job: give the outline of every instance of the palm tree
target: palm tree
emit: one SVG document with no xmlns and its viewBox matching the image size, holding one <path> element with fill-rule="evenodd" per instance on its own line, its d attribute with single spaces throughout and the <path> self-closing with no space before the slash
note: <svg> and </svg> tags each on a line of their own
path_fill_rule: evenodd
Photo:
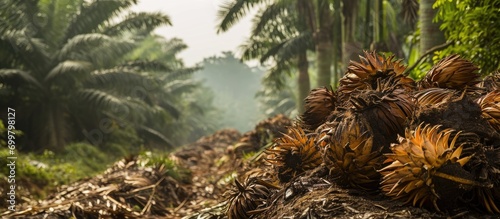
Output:
<svg viewBox="0 0 500 219">
<path fill-rule="evenodd" d="M 193 73 L 201 69 L 198 67 L 185 67 L 181 59 L 176 56 L 188 47 L 182 40 L 177 38 L 169 39 L 156 35 L 150 35 L 143 40 L 134 50 L 127 55 L 126 60 L 136 60 L 141 59 L 150 60 L 146 63 L 156 63 L 156 68 L 150 68 L 149 72 L 164 82 L 162 88 L 163 92 L 160 98 L 168 103 L 174 113 L 167 114 L 163 117 L 153 116 L 147 116 L 143 126 L 136 127 L 140 135 L 146 136 L 149 141 L 156 139 L 169 142 L 173 145 L 181 145 L 197 139 L 202 136 L 217 130 L 220 120 L 218 113 L 213 104 L 213 95 L 207 87 L 202 86 L 201 82 L 194 79 Z M 161 135 L 156 134 L 150 130 L 157 130 Z"/>
<path fill-rule="evenodd" d="M 298 70 L 297 85 L 297 93 L 298 99 L 296 108 L 301 112 L 304 110 L 304 102 L 301 100 L 305 99 L 311 88 L 308 69 L 309 69 L 309 62 L 307 56 L 307 51 L 313 49 L 312 33 L 306 27 L 305 22 L 299 18 L 299 14 L 295 13 L 296 8 L 301 6 L 299 0 L 297 4 L 289 5 L 282 2 L 275 2 L 260 10 L 256 17 L 251 37 L 241 47 L 243 50 L 242 60 L 260 59 L 261 64 L 265 65 L 270 63 L 271 67 L 265 79 L 267 84 L 273 83 L 279 89 L 284 87 L 283 79 L 282 75 L 287 74 L 291 71 Z"/>
<path fill-rule="evenodd" d="M 315 45 L 315 49 L 317 54 L 318 75 L 317 86 L 329 86 L 330 83 L 333 47 L 332 46 L 332 28 L 333 22 L 330 7 L 330 1 L 326 0 L 317 0 L 313 1 L 303 0 L 277 0 L 273 1 L 253 0 L 234 0 L 223 6 L 219 12 L 219 16 L 221 20 L 218 31 L 226 31 L 240 19 L 247 14 L 250 8 L 263 7 L 268 8 L 266 16 L 276 16 L 283 12 L 283 8 L 288 8 L 286 16 L 298 16 L 297 22 L 303 26 L 303 30 L 312 33 Z"/>
<path fill-rule="evenodd" d="M 124 19 L 116 19 L 117 15 L 126 11 L 137 0 L 77 1 L 66 1 L 62 0 L 44 1 L 32 0 L 28 1 L 6 1 L 9 7 L 1 8 L 1 16 L 8 15 L 10 10 L 16 11 L 19 15 L 2 24 L 0 40 L 0 93 L 2 97 L 1 105 L 15 108 L 21 116 L 17 121 L 18 127 L 26 133 L 27 149 L 43 148 L 60 149 L 69 141 L 83 137 L 97 139 L 94 131 L 101 131 L 100 140 L 112 124 L 102 119 L 108 116 L 133 121 L 140 121 L 142 115 L 149 113 L 159 113 L 168 112 L 175 115 L 175 111 L 172 105 L 160 98 L 162 94 L 161 82 L 141 70 L 159 66 L 144 62 L 136 62 L 120 63 L 120 59 L 127 53 L 134 49 L 136 40 L 133 36 L 149 33 L 158 26 L 171 24 L 168 16 L 157 13 L 128 13 Z M 145 89 L 142 93 L 135 91 Z"/>
</svg>

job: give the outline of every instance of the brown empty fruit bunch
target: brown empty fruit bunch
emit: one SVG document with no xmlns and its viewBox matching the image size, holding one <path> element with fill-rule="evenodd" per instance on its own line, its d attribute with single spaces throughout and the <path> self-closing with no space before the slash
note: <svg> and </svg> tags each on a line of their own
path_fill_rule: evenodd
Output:
<svg viewBox="0 0 500 219">
<path fill-rule="evenodd" d="M 441 60 L 435 65 L 431 69 L 426 75 L 424 79 L 420 81 L 420 88 L 429 88 L 433 87 L 448 88 L 460 90 L 464 90 L 467 86 L 471 88 L 480 82 L 480 76 L 478 73 L 479 68 L 477 67 L 471 62 L 467 60 L 460 58 L 460 56 L 455 54 L 446 57 Z"/>
<path fill-rule="evenodd" d="M 348 69 L 344 77 L 340 81 L 340 86 L 338 91 L 344 93 L 349 93 L 355 90 L 363 90 L 369 88 L 375 89 L 378 78 L 385 80 L 392 77 L 393 82 L 402 88 L 409 91 L 414 89 L 415 85 L 413 79 L 404 76 L 403 73 L 406 68 L 401 62 L 401 60 L 393 61 L 394 55 L 390 56 L 387 58 L 377 54 L 375 51 L 369 52 L 364 51 L 364 57 L 360 56 L 361 63 L 352 61 L 349 64 Z"/>
<path fill-rule="evenodd" d="M 404 200 L 406 204 L 410 203 L 421 207 L 425 204 L 433 206 L 436 210 L 440 211 L 438 201 L 440 198 L 447 199 L 448 203 L 452 203 L 460 195 L 477 184 L 471 175 L 461 167 L 469 161 L 471 157 L 461 157 L 462 150 L 463 146 L 456 146 L 455 143 L 460 134 L 451 129 L 445 129 L 441 130 L 439 125 L 433 126 L 421 124 L 414 130 L 407 129 L 405 136 L 400 138 L 398 144 L 393 144 L 391 148 L 392 154 L 386 154 L 388 159 L 386 161 L 389 165 L 380 170 L 383 177 L 381 184 L 382 191 L 388 196 L 398 199 Z M 452 133 L 456 135 L 450 140 Z"/>
<path fill-rule="evenodd" d="M 486 94 L 486 95 L 480 98 L 477 102 L 480 105 L 482 113 L 482 117 L 486 119 L 491 126 L 498 132 L 500 132 L 500 91 L 496 90 Z"/>
<path fill-rule="evenodd" d="M 270 195 L 273 189 L 278 189 L 280 188 L 272 184 L 256 178 L 252 177 L 246 179 L 245 183 L 241 183 L 236 179 L 234 182 L 237 188 L 233 188 L 229 191 L 229 195 L 226 214 L 229 219 L 243 219 L 250 218 L 253 214 L 259 214 L 258 207 L 264 203 Z"/>
<path fill-rule="evenodd" d="M 361 120 L 360 116 L 352 115 L 349 110 L 342 118 L 338 125 L 331 127 L 327 135 L 322 138 L 319 142 L 327 142 L 324 152 L 323 158 L 326 165 L 329 169 L 330 176 L 334 178 L 340 185 L 348 185 L 359 188 L 366 189 L 376 189 L 381 175 L 376 171 L 381 167 L 383 160 L 381 152 L 381 147 L 373 144 L 373 137 L 371 133 Z"/>
<path fill-rule="evenodd" d="M 305 112 L 301 115 L 300 119 L 302 122 L 302 126 L 310 130 L 314 130 L 323 123 L 324 123 L 326 119 L 332 112 L 335 108 L 336 97 L 334 92 L 329 89 L 325 87 L 317 88 L 310 91 L 309 95 L 305 98 Z"/>
<path fill-rule="evenodd" d="M 312 169 L 320 165 L 322 161 L 320 152 L 319 151 L 315 144 L 314 138 L 306 135 L 304 131 L 301 127 L 289 127 L 288 133 L 277 139 L 272 147 L 267 149 L 264 153 L 268 154 L 266 161 L 273 165 L 278 172 L 278 177 L 281 182 L 287 182 L 297 175 L 307 170 Z"/>
</svg>

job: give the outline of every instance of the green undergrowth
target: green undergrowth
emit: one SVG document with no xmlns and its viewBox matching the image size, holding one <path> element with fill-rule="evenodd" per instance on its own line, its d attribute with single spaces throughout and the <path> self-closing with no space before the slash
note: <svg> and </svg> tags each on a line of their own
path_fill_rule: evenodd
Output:
<svg viewBox="0 0 500 219">
<path fill-rule="evenodd" d="M 135 135 L 126 135 L 130 131 L 126 130 L 125 131 L 116 133 L 108 138 L 106 142 L 100 146 L 96 146 L 85 142 L 72 143 L 67 145 L 61 150 L 56 153 L 48 150 L 38 153 L 14 151 L 17 158 L 15 161 L 15 173 L 16 195 L 19 200 L 35 200 L 47 198 L 51 194 L 57 191 L 57 188 L 63 185 L 68 185 L 77 181 L 95 176 L 103 172 L 117 161 L 125 157 L 132 155 L 137 155 L 141 166 L 148 167 L 162 167 L 167 175 L 181 182 L 190 182 L 190 172 L 185 168 L 178 166 L 175 161 L 169 158 L 169 152 L 159 149 L 145 149 L 142 144 Z M 5 128 L 0 125 L 0 193 L 5 194 L 12 183 L 8 181 L 11 172 L 10 168 L 7 164 L 11 162 L 7 157 L 12 157 L 11 153 L 4 140 L 5 138 Z M 5 200 L 0 200 L 0 211 L 8 205 Z"/>
</svg>

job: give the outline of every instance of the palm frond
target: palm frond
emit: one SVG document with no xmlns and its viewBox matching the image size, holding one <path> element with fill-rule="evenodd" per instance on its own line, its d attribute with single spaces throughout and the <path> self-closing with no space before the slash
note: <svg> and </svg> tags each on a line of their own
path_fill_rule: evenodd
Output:
<svg viewBox="0 0 500 219">
<path fill-rule="evenodd" d="M 168 72 L 163 78 L 162 76 L 162 80 L 167 81 L 178 80 L 182 79 L 186 79 L 192 76 L 194 72 L 198 71 L 202 68 L 200 67 L 189 67 L 191 68 L 187 68 L 177 69 L 171 72 Z"/>
<path fill-rule="evenodd" d="M 50 82 L 54 80 L 61 79 L 68 81 L 66 80 L 78 80 L 83 78 L 84 76 L 89 74 L 92 68 L 92 67 L 91 63 L 83 61 L 78 61 L 68 60 L 60 63 L 55 67 L 45 76 L 44 81 L 46 82 Z"/>
<path fill-rule="evenodd" d="M 137 125 L 140 131 L 143 131 L 147 133 L 164 142 L 167 146 L 172 147 L 175 145 L 171 140 L 160 132 L 156 130 L 143 125 Z"/>
<path fill-rule="evenodd" d="M 400 14 L 403 18 L 403 19 L 407 24 L 414 25 L 418 19 L 419 1 L 417 0 L 403 0 L 401 4 L 402 6 Z"/>
<path fill-rule="evenodd" d="M 118 40 L 116 39 L 109 42 L 105 43 L 94 49 L 90 52 L 82 55 L 85 55 L 81 58 L 94 64 L 98 68 L 110 68 L 116 65 L 117 62 L 129 52 L 133 50 L 136 45 L 134 42 L 125 40 Z"/>
<path fill-rule="evenodd" d="M 114 90 L 122 93 L 126 92 L 128 95 L 141 93 L 143 95 L 148 95 L 152 90 L 157 91 L 160 87 L 160 81 L 154 79 L 146 75 L 139 74 L 139 73 L 130 69 L 118 68 L 112 68 L 114 69 L 100 70 L 92 72 L 90 77 L 85 81 L 85 86 L 99 89 L 110 90 Z"/>
<path fill-rule="evenodd" d="M 308 32 L 303 32 L 299 35 L 285 41 L 281 44 L 276 47 L 271 49 L 267 54 L 264 54 L 261 58 L 261 60 L 265 60 L 271 56 L 275 56 L 276 61 L 279 62 L 289 61 L 297 57 L 298 54 L 308 50 L 314 45 L 312 41 L 312 33 Z"/>
<path fill-rule="evenodd" d="M 39 39 L 28 36 L 25 31 L 9 31 L 0 37 L 0 45 L 2 45 L 2 50 L 7 53 L 6 55 L 8 60 L 14 61 L 15 60 L 20 63 L 15 63 L 16 64 L 20 64 L 26 67 L 35 72 L 42 71 L 46 68 L 49 61 L 49 56 L 47 52 L 48 48 L 46 44 L 45 44 Z M 18 67 L 12 65 L 13 63 L 7 63 L 11 67 Z"/>
<path fill-rule="evenodd" d="M 123 101 L 123 99 L 119 97 L 113 95 L 96 89 L 81 89 L 76 92 L 74 96 L 74 100 L 79 102 L 82 105 L 87 106 L 97 111 L 110 111 L 119 109 L 123 112 L 124 111 L 128 113 L 129 109 L 124 109 L 127 107 Z"/>
<path fill-rule="evenodd" d="M 163 25 L 172 25 L 170 18 L 166 15 L 158 12 L 154 13 L 141 12 L 139 13 L 131 13 L 122 21 L 118 23 L 111 26 L 105 27 L 103 33 L 107 35 L 112 35 L 112 36 L 120 34 L 128 31 L 139 30 L 145 31 L 149 33 L 156 28 Z"/>
<path fill-rule="evenodd" d="M 285 0 L 281 0 L 281 1 L 274 2 L 266 7 L 260 10 L 254 19 L 253 18 L 254 23 L 252 29 L 252 35 L 260 35 L 264 28 L 271 23 L 274 23 L 283 16 L 286 16 L 285 13 L 290 6 L 290 2 Z"/>
<path fill-rule="evenodd" d="M 248 13 L 250 9 L 264 1 L 260 0 L 233 0 L 222 3 L 223 4 L 217 13 L 217 17 L 219 21 L 219 24 L 217 29 L 217 33 L 225 32 L 235 24 Z"/>
<path fill-rule="evenodd" d="M 118 66 L 116 67 L 119 68 L 125 68 L 143 71 L 154 71 L 167 72 L 171 72 L 174 70 L 161 62 L 153 60 L 149 61 L 150 60 L 132 60 L 134 61 L 129 61 Z"/>
<path fill-rule="evenodd" d="M 196 88 L 200 86 L 199 82 L 196 81 L 192 79 L 188 79 L 190 80 L 175 80 L 168 83 L 164 86 L 165 91 L 171 95 L 176 96 L 180 96 L 181 94 L 189 92 Z"/>
<path fill-rule="evenodd" d="M 39 87 L 40 88 L 42 88 L 42 85 L 33 77 L 27 72 L 24 71 L 19 69 L 0 69 L 0 84 L 2 84 L 10 86 L 14 85 L 15 86 L 22 84 L 33 84 Z"/>
<path fill-rule="evenodd" d="M 108 0 L 104 1 L 95 1 L 88 3 L 84 2 L 80 8 L 80 12 L 71 20 L 67 30 L 63 39 L 63 43 L 77 35 L 87 33 L 91 33 L 98 29 L 99 26 L 113 17 L 117 15 L 125 9 L 137 3 L 137 0 Z"/>
<path fill-rule="evenodd" d="M 277 63 L 277 65 L 273 66 L 266 74 L 263 80 L 263 83 L 267 86 L 272 86 L 276 88 L 278 90 L 280 90 L 285 87 L 285 80 L 284 76 L 285 74 L 289 74 L 292 68 L 290 64 L 281 63 Z"/>
<path fill-rule="evenodd" d="M 81 54 L 90 51 L 95 48 L 101 45 L 109 42 L 113 40 L 112 38 L 106 35 L 97 33 L 92 33 L 88 34 L 83 34 L 77 35 L 68 40 L 62 47 L 58 53 L 57 56 L 60 61 L 66 59 L 71 58 L 73 53 Z"/>
<path fill-rule="evenodd" d="M 181 115 L 181 111 L 180 111 L 175 103 L 170 101 L 167 99 L 162 99 L 158 102 L 158 106 L 159 106 L 164 110 L 170 114 L 168 115 L 170 115 L 175 118 L 179 118 Z"/>
</svg>

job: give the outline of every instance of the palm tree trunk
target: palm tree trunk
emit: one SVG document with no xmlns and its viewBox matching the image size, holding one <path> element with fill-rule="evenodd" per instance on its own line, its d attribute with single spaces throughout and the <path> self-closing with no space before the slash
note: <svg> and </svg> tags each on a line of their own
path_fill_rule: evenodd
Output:
<svg viewBox="0 0 500 219">
<path fill-rule="evenodd" d="M 298 55 L 298 68 L 299 72 L 297 84 L 298 84 L 298 96 L 297 107 L 299 114 L 303 113 L 305 109 L 304 105 L 304 101 L 308 94 L 311 88 L 310 84 L 310 80 L 308 70 L 309 65 L 308 63 L 306 50 Z"/>
<path fill-rule="evenodd" d="M 362 53 L 362 42 L 357 42 L 355 36 L 356 19 L 357 15 L 358 5 L 358 0 L 343 0 L 343 18 L 344 16 L 343 28 L 344 32 L 343 33 L 343 63 L 349 63 L 350 60 L 355 60 L 359 57 L 357 56 Z"/>
<path fill-rule="evenodd" d="M 334 4 L 333 27 L 333 64 L 334 68 L 333 77 L 333 87 L 336 88 L 340 79 L 342 76 L 342 72 L 340 68 L 340 64 L 342 61 L 342 33 L 341 10 L 341 0 L 335 0 Z"/>
<path fill-rule="evenodd" d="M 421 33 L 420 38 L 420 53 L 423 54 L 431 48 L 435 46 L 439 45 L 445 42 L 444 34 L 439 28 L 439 23 L 434 23 L 433 20 L 435 16 L 437 11 L 431 7 L 434 4 L 435 0 L 421 0 L 420 3 L 419 15 L 420 23 L 420 29 Z"/>
<path fill-rule="evenodd" d="M 331 71 L 333 50 L 332 41 L 332 23 L 333 21 L 329 4 L 328 0 L 318 0 L 317 9 L 318 27 L 315 33 L 316 47 L 317 60 L 318 74 L 317 86 L 331 86 Z"/>
</svg>

